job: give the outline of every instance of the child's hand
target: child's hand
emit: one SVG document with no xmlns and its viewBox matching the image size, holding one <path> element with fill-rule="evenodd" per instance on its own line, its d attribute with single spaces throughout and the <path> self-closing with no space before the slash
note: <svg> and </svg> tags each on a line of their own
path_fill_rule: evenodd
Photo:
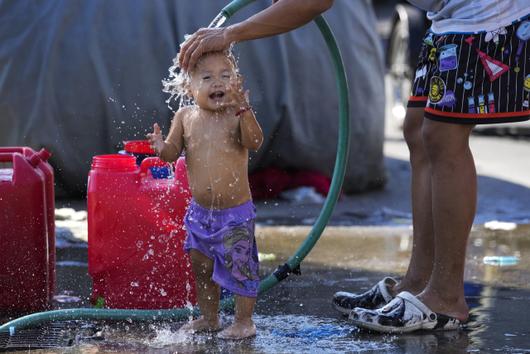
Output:
<svg viewBox="0 0 530 354">
<path fill-rule="evenodd" d="M 236 110 L 247 109 L 250 107 L 249 96 L 249 90 L 243 91 L 242 85 L 243 81 L 242 77 L 238 77 L 231 85 L 230 89 L 232 99 L 227 105 L 235 108 Z"/>
<path fill-rule="evenodd" d="M 150 133 L 146 135 L 147 138 L 151 146 L 156 152 L 159 155 L 164 147 L 164 143 L 160 127 L 157 123 L 154 123 L 153 128 L 153 133 Z"/>
</svg>

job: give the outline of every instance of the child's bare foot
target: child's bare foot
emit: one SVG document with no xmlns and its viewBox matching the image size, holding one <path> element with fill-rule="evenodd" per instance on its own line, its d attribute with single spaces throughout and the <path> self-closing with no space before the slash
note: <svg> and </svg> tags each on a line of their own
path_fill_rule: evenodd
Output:
<svg viewBox="0 0 530 354">
<path fill-rule="evenodd" d="M 221 328 L 220 324 L 219 319 L 213 321 L 209 321 L 205 319 L 202 315 L 201 317 L 195 320 L 189 322 L 180 327 L 179 332 L 191 333 L 204 332 L 212 332 L 219 331 Z"/>
<path fill-rule="evenodd" d="M 256 328 L 251 319 L 250 321 L 246 322 L 236 322 L 219 333 L 217 337 L 224 339 L 233 339 L 238 340 L 247 338 L 252 337 L 256 335 Z"/>
</svg>

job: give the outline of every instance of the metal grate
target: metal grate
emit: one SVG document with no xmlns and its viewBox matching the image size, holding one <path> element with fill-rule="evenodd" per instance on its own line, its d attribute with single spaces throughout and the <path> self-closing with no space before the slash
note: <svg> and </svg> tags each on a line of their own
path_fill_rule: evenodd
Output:
<svg viewBox="0 0 530 354">
<path fill-rule="evenodd" d="M 39 349 L 65 347 L 73 346 L 74 339 L 71 332 L 65 324 L 66 323 L 56 323 L 46 327 L 27 329 L 17 331 L 12 337 L 7 333 L 0 333 L 0 352 L 16 350 Z"/>
</svg>

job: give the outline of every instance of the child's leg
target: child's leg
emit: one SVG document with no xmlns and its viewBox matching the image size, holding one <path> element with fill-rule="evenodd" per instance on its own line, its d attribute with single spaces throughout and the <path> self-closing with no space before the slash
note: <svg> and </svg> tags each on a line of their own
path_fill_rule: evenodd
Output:
<svg viewBox="0 0 530 354">
<path fill-rule="evenodd" d="M 254 306 L 256 303 L 256 297 L 248 297 L 236 295 L 236 309 L 234 319 L 234 323 L 219 333 L 218 337 L 225 339 L 242 339 L 255 336 L 256 334 L 256 327 L 252 318 L 252 314 L 254 311 Z"/>
<path fill-rule="evenodd" d="M 234 323 L 218 334 L 219 338 L 230 339 L 243 339 L 256 335 L 256 328 L 252 319 L 253 310 L 256 302 L 256 298 L 239 296 L 235 295 L 235 316 Z"/>
<path fill-rule="evenodd" d="M 213 260 L 212 260 L 193 248 L 190 252 L 190 256 L 195 279 L 195 284 L 198 302 L 201 313 L 201 317 L 181 327 L 181 330 L 194 332 L 201 331 L 217 331 L 220 327 L 218 312 L 220 293 L 220 287 L 211 279 L 213 272 Z"/>
</svg>

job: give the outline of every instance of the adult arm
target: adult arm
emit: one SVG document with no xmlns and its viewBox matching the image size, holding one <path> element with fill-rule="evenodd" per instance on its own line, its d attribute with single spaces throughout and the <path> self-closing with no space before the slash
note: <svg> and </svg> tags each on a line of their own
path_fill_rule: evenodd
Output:
<svg viewBox="0 0 530 354">
<path fill-rule="evenodd" d="M 186 40 L 181 47 L 179 58 L 179 65 L 184 71 L 194 67 L 198 58 L 205 52 L 225 50 L 233 43 L 276 35 L 290 31 L 307 23 L 332 6 L 334 0 L 280 0 L 260 12 L 241 22 L 222 28 L 201 28 Z"/>
</svg>

